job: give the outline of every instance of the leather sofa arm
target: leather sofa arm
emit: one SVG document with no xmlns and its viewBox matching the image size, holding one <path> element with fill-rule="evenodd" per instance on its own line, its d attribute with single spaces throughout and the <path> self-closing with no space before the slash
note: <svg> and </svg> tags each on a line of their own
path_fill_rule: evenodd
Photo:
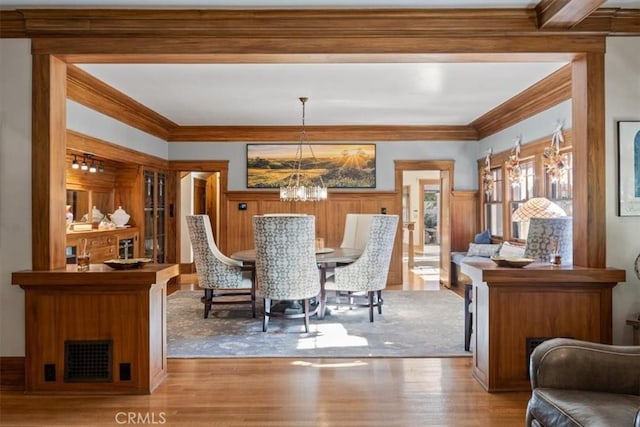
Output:
<svg viewBox="0 0 640 427">
<path fill-rule="evenodd" d="M 537 346 L 531 355 L 530 364 L 530 372 L 531 384 L 533 389 L 540 387 L 548 388 L 582 390 L 624 394 L 640 395 L 640 346 L 617 346 L 560 338 L 555 338 L 544 342 Z"/>
</svg>

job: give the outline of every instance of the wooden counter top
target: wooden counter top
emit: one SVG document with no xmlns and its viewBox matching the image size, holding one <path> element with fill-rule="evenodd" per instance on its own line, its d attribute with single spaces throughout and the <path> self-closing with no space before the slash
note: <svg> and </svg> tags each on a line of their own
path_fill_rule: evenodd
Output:
<svg viewBox="0 0 640 427">
<path fill-rule="evenodd" d="M 113 234 L 126 233 L 137 232 L 139 228 L 131 226 L 131 227 L 116 228 L 110 229 L 95 229 L 83 231 L 75 231 L 67 230 L 66 234 L 69 239 L 69 237 L 76 238 L 93 237 L 99 235 L 106 235 Z"/>
<path fill-rule="evenodd" d="M 566 283 L 611 283 L 615 284 L 626 281 L 626 271 L 621 269 L 613 268 L 598 268 L 582 267 L 570 265 L 562 266 L 555 266 L 545 263 L 534 263 L 522 268 L 515 268 L 499 267 L 490 261 L 488 262 L 468 262 L 462 263 L 468 266 L 482 271 L 482 280 L 490 285 L 498 285 L 501 283 L 520 283 L 543 282 Z"/>
<path fill-rule="evenodd" d="M 104 264 L 90 264 L 90 271 L 77 271 L 76 264 L 68 264 L 66 268 L 50 270 L 25 270 L 12 273 L 12 284 L 22 286 L 40 286 L 65 285 L 79 286 L 104 285 L 116 286 L 121 285 L 147 285 L 157 283 L 162 283 L 179 274 L 179 266 L 175 264 L 148 264 L 139 269 L 116 270 Z"/>
</svg>

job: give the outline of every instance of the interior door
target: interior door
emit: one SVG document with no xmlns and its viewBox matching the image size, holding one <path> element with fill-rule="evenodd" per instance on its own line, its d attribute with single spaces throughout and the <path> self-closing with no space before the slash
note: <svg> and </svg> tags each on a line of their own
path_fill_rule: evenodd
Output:
<svg viewBox="0 0 640 427">
<path fill-rule="evenodd" d="M 440 170 L 440 191 L 441 195 L 440 214 L 440 223 L 441 227 L 440 232 L 440 283 L 444 284 L 448 284 L 449 280 L 450 268 L 451 238 L 451 214 L 450 210 L 451 196 L 451 179 L 449 170 Z"/>
</svg>

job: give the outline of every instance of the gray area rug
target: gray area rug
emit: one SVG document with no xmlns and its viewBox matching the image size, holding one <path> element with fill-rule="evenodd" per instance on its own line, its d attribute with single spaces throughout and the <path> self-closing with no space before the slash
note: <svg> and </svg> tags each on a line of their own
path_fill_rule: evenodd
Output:
<svg viewBox="0 0 640 427">
<path fill-rule="evenodd" d="M 294 357 L 437 357 L 470 356 L 469 352 L 464 351 L 464 299 L 451 291 L 383 291 L 383 314 L 379 316 L 376 309 L 374 323 L 369 323 L 367 307 L 349 308 L 344 304 L 337 307 L 330 299 L 329 306 L 330 311 L 322 321 L 311 317 L 309 334 L 304 332 L 303 319 L 291 319 L 271 318 L 268 332 L 262 333 L 262 318 L 259 310 L 257 319 L 253 319 L 247 305 L 214 306 L 207 320 L 203 318 L 202 291 L 178 291 L 168 297 L 167 322 L 168 358 Z"/>
</svg>

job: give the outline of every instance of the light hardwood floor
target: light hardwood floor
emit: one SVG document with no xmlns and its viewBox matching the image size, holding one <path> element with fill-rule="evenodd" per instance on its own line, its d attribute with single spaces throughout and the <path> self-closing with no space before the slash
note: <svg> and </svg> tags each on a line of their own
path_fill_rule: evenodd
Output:
<svg viewBox="0 0 640 427">
<path fill-rule="evenodd" d="M 126 418 L 133 416 L 138 424 L 161 424 L 172 426 L 485 426 L 522 426 L 529 393 L 487 394 L 470 375 L 471 358 L 436 358 L 414 359 L 387 358 L 383 359 L 203 359 L 170 359 L 168 365 L 169 376 L 152 395 L 138 396 L 27 395 L 17 392 L 0 392 L 0 426 L 101 426 L 134 424 Z"/>
</svg>

